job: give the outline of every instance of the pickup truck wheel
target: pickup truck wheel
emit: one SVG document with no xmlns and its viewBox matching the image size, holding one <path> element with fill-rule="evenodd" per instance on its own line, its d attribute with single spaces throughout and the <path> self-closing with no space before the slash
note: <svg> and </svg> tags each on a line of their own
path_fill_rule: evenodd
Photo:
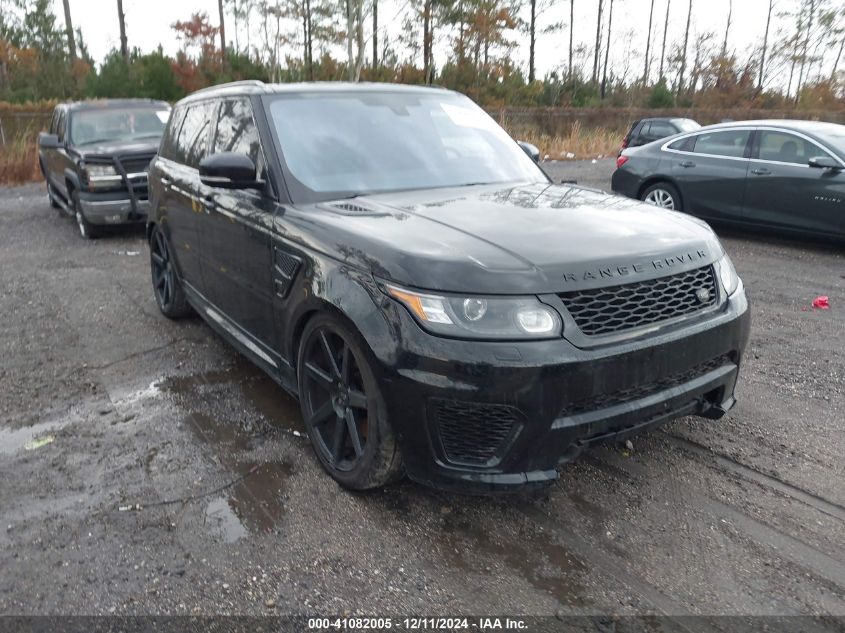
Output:
<svg viewBox="0 0 845 633">
<path fill-rule="evenodd" d="M 308 322 L 302 335 L 298 358 L 298 382 L 303 419 L 316 456 L 327 473 L 343 486 L 355 490 L 364 490 L 383 486 L 402 476 L 402 460 L 395 436 L 388 421 L 386 407 L 361 337 L 340 319 L 331 314 L 320 314 Z"/>
<path fill-rule="evenodd" d="M 156 301 L 162 314 L 171 319 L 177 319 L 190 315 L 192 311 L 186 297 L 181 283 L 176 273 L 169 246 L 165 234 L 156 226 L 150 235 L 151 274 L 154 293 Z"/>
<path fill-rule="evenodd" d="M 102 234 L 102 230 L 99 226 L 91 224 L 85 217 L 81 207 L 78 191 L 73 190 L 71 194 L 73 209 L 77 224 L 80 234 L 83 239 L 96 239 Z"/>
<path fill-rule="evenodd" d="M 55 209 L 58 209 L 64 213 L 64 210 L 57 200 L 52 184 L 47 183 L 47 193 L 49 202 L 51 207 Z"/>
</svg>

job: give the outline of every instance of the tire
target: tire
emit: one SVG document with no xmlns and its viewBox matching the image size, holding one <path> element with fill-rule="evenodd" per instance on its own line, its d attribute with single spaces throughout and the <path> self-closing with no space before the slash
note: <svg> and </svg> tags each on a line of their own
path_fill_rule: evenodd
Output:
<svg viewBox="0 0 845 633">
<path fill-rule="evenodd" d="M 162 314 L 170 319 L 179 319 L 191 315 L 193 311 L 188 302 L 182 285 L 176 272 L 172 257 L 171 250 L 164 233 L 156 225 L 151 232 L 149 241 L 150 253 L 151 279 L 156 302 Z"/>
<path fill-rule="evenodd" d="M 72 207 L 75 217 L 78 229 L 81 237 L 87 240 L 96 239 L 102 235 L 102 227 L 90 223 L 85 217 L 82 211 L 78 191 L 74 189 L 71 192 Z"/>
<path fill-rule="evenodd" d="M 337 316 L 323 312 L 308 322 L 301 337 L 297 366 L 300 400 L 303 418 L 314 451 L 323 469 L 341 485 L 351 490 L 365 490 L 383 486 L 399 479 L 403 475 L 401 454 L 387 416 L 386 405 L 371 365 L 370 354 L 361 336 Z"/>
<path fill-rule="evenodd" d="M 54 191 L 53 187 L 48 181 L 47 186 L 47 192 L 49 203 L 52 208 L 57 209 L 64 215 L 67 214 L 57 200 Z"/>
<path fill-rule="evenodd" d="M 683 211 L 682 201 L 678 190 L 671 184 L 667 182 L 659 182 L 650 186 L 643 191 L 640 196 L 641 200 L 647 203 L 652 204 L 661 208 L 679 211 Z"/>
</svg>

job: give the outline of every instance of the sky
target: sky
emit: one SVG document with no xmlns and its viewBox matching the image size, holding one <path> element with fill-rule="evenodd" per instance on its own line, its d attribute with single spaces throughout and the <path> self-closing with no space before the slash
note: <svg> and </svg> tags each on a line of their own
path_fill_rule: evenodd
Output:
<svg viewBox="0 0 845 633">
<path fill-rule="evenodd" d="M 214 24 L 218 23 L 217 0 L 123 0 L 129 45 L 148 53 L 161 43 L 166 53 L 175 53 L 179 45 L 169 25 L 198 11 L 206 11 Z M 642 73 L 642 57 L 645 50 L 650 0 L 615 0 L 610 64 L 619 76 L 627 69 L 629 78 Z M 115 0 L 70 0 L 74 26 L 81 29 L 93 58 L 99 62 L 109 50 L 119 47 L 119 32 Z M 743 60 L 750 49 L 762 41 L 769 0 L 734 0 L 729 45 Z M 541 78 L 548 72 L 566 65 L 569 33 L 566 28 L 559 32 L 539 35 L 536 55 L 537 75 Z M 730 0 L 694 0 L 693 32 L 717 32 L 716 40 L 721 46 Z M 667 1 L 670 1 L 669 41 L 682 38 L 688 6 L 687 0 L 655 0 L 652 47 L 661 42 Z M 575 29 L 575 46 L 582 44 L 591 47 L 595 39 L 597 0 L 576 0 Z M 381 27 L 394 42 L 402 28 L 401 9 L 408 5 L 406 0 L 379 0 Z M 546 0 L 551 6 L 538 19 L 540 30 L 550 24 L 569 21 L 569 0 Z M 514 39 L 520 42 L 512 57 L 527 70 L 528 47 L 527 37 L 514 33 Z M 776 0 L 776 11 L 794 7 L 799 0 Z M 53 0 L 56 15 L 61 23 L 65 20 L 61 0 Z M 233 22 L 229 16 L 227 37 L 233 41 Z M 445 44 L 435 45 L 442 62 L 445 55 Z M 773 36 L 780 22 L 774 17 L 771 32 Z M 592 68 L 592 57 L 583 63 Z M 253 31 L 257 32 L 257 24 L 253 24 Z"/>
</svg>

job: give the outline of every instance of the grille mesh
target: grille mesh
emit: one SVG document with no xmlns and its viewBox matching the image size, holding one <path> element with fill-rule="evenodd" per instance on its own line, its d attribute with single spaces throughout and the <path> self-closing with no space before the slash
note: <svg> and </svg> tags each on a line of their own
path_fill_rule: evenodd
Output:
<svg viewBox="0 0 845 633">
<path fill-rule="evenodd" d="M 614 333 L 695 313 L 715 304 L 718 297 L 712 265 L 698 269 L 649 281 L 561 294 L 559 296 L 581 330 L 587 337 Z M 695 293 L 701 289 L 707 289 L 710 297 L 702 302 Z"/>
<path fill-rule="evenodd" d="M 436 399 L 432 401 L 434 416 L 446 457 L 450 462 L 478 465 L 485 465 L 497 456 L 498 452 L 513 430 L 518 418 L 518 412 L 510 406 Z"/>
<path fill-rule="evenodd" d="M 155 156 L 152 154 L 147 156 L 136 156 L 121 158 L 120 160 L 123 167 L 127 174 L 146 172 L 149 168 L 150 163 Z"/>
<path fill-rule="evenodd" d="M 561 412 L 561 417 L 568 417 L 591 411 L 595 411 L 638 400 L 673 387 L 682 385 L 709 372 L 724 366 L 733 362 L 730 356 L 726 354 L 715 358 L 686 370 L 659 380 L 610 393 L 601 394 L 577 401 L 570 404 Z"/>
</svg>

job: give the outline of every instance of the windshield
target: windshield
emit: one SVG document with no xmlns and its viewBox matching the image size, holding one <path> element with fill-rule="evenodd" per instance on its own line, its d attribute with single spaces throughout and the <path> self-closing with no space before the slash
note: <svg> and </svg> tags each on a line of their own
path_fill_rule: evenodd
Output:
<svg viewBox="0 0 845 633">
<path fill-rule="evenodd" d="M 482 110 L 466 97 L 433 89 L 430 94 L 393 92 L 305 93 L 268 97 L 268 111 L 285 163 L 294 180 L 290 188 L 294 201 L 315 201 L 380 192 L 523 181 L 548 181 L 541 170 L 509 136 Z"/>
<path fill-rule="evenodd" d="M 100 142 L 119 141 L 129 141 L 144 138 L 161 137 L 169 116 L 169 109 L 148 107 L 127 107 L 125 108 L 110 108 L 83 110 L 73 113 L 70 128 L 70 139 L 76 146 Z"/>
</svg>

